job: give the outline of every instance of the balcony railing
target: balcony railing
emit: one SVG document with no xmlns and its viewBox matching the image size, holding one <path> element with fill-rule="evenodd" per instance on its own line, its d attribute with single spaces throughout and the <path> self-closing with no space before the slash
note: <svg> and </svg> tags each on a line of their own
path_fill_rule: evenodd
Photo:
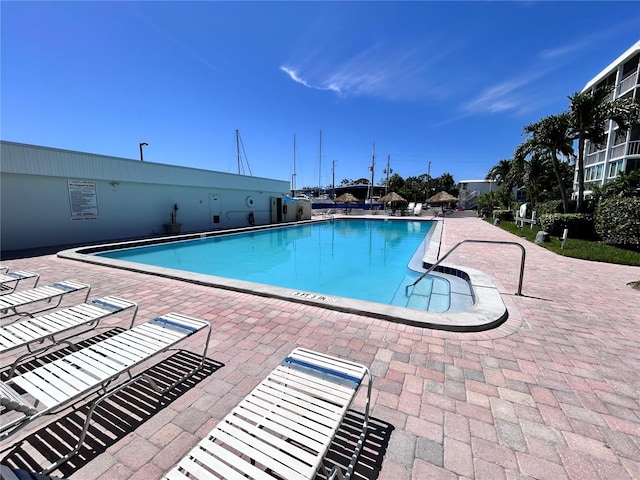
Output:
<svg viewBox="0 0 640 480">
<path fill-rule="evenodd" d="M 640 155 L 640 141 L 633 141 L 629 142 L 627 151 L 627 155 Z"/>
<path fill-rule="evenodd" d="M 625 154 L 625 145 L 624 143 L 612 147 L 610 150 L 609 155 L 609 159 L 611 159 L 624 156 Z"/>
<path fill-rule="evenodd" d="M 636 86 L 637 76 L 637 71 L 621 81 L 619 85 L 618 92 L 618 96 L 621 96 Z"/>
<path fill-rule="evenodd" d="M 607 151 L 603 150 L 601 151 L 595 152 L 586 156 L 585 161 L 585 166 L 597 163 L 600 163 L 605 161 L 606 152 Z"/>
</svg>

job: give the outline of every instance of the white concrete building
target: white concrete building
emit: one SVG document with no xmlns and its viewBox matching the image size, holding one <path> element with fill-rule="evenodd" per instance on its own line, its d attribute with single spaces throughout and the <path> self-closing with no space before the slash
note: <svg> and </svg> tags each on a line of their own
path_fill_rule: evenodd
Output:
<svg viewBox="0 0 640 480">
<path fill-rule="evenodd" d="M 94 154 L 9 142 L 0 140 L 0 249 L 2 253 L 32 249 L 85 244 L 165 235 L 164 224 L 169 223 L 173 205 L 178 203 L 177 222 L 182 224 L 182 232 L 198 232 L 299 220 L 301 211 L 287 206 L 286 197 L 290 189 L 289 182 Z M 303 215 L 310 218 L 310 208 Z"/>
<path fill-rule="evenodd" d="M 471 209 L 477 206 L 477 198 L 480 194 L 494 191 L 498 188 L 497 181 L 484 179 L 482 180 L 463 180 L 457 183 L 459 192 L 458 199 L 458 207 L 465 209 Z"/>
<path fill-rule="evenodd" d="M 595 185 L 600 186 L 614 179 L 622 172 L 628 173 L 635 170 L 640 170 L 640 125 L 636 125 L 624 134 L 619 134 L 617 125 L 610 120 L 607 125 L 607 138 L 603 146 L 596 146 L 590 142 L 586 142 L 585 149 L 584 175 L 585 183 L 585 196 L 591 193 L 590 186 Z M 614 88 L 611 99 L 626 97 L 640 99 L 639 69 L 640 61 L 640 41 L 638 41 L 586 84 L 582 92 L 594 91 L 603 86 L 610 86 Z M 576 172 L 574 179 L 574 192 L 578 189 Z"/>
</svg>

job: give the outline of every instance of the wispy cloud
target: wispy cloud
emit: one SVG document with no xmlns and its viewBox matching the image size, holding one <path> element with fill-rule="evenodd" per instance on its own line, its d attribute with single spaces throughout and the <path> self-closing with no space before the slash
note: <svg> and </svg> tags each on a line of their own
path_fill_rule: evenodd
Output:
<svg viewBox="0 0 640 480">
<path fill-rule="evenodd" d="M 461 109 L 463 116 L 468 116 L 482 114 L 493 114 L 510 112 L 517 114 L 522 114 L 532 110 L 537 106 L 536 98 L 540 97 L 534 93 L 535 89 L 532 85 L 540 78 L 548 73 L 548 68 L 538 67 L 533 70 L 528 70 L 526 73 L 485 88 L 476 97 L 462 105 Z"/>
<path fill-rule="evenodd" d="M 560 46 L 550 49 L 543 50 L 539 55 L 539 58 L 543 60 L 551 60 L 566 57 L 575 53 L 575 52 L 589 48 L 590 44 L 588 40 L 584 39 L 570 44 Z"/>
<path fill-rule="evenodd" d="M 486 87 L 475 97 L 461 105 L 460 109 L 462 118 L 475 115 L 509 113 L 519 115 L 528 113 L 548 102 L 549 86 L 548 82 L 539 82 L 541 78 L 548 76 L 565 67 L 568 62 L 574 61 L 579 58 L 581 52 L 588 52 L 595 42 L 600 41 L 599 36 L 592 35 L 540 51 L 534 58 L 532 64 L 528 66 L 525 71 L 517 72 L 513 77 L 501 79 L 498 83 Z"/>
<path fill-rule="evenodd" d="M 280 69 L 281 70 L 287 74 L 294 82 L 299 83 L 306 87 L 311 88 L 313 88 L 304 80 L 298 76 L 298 75 L 292 68 L 284 66 L 281 66 Z"/>
<path fill-rule="evenodd" d="M 297 72 L 292 67 L 282 66 L 281 65 L 280 70 L 286 73 L 293 81 L 311 89 L 324 90 L 333 90 L 339 94 L 341 93 L 339 87 L 333 85 L 323 86 L 317 85 L 313 85 L 299 76 Z"/>
<path fill-rule="evenodd" d="M 388 47 L 384 45 L 375 45 L 340 61 L 332 63 L 321 56 L 317 52 L 301 61 L 281 66 L 280 70 L 287 74 L 292 81 L 311 89 L 334 92 L 341 96 L 362 96 L 382 98 L 390 100 L 413 99 L 425 96 L 429 91 L 428 85 L 436 84 L 429 72 L 439 72 L 431 66 L 447 53 L 443 51 L 437 54 L 429 54 L 418 48 L 403 50 Z"/>
</svg>

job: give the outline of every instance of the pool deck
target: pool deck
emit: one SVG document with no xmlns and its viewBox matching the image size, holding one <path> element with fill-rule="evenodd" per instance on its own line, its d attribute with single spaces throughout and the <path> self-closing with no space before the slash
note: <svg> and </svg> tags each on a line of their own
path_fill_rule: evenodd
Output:
<svg viewBox="0 0 640 480">
<path fill-rule="evenodd" d="M 583 261 L 562 257 L 518 238 L 475 217 L 453 216 L 444 218 L 441 253 L 465 239 L 518 241 L 527 249 L 522 296 L 515 296 L 519 280 L 520 248 L 510 245 L 465 244 L 449 257 L 449 262 L 484 272 L 496 286 L 510 314 L 507 320 L 495 329 L 479 332 L 451 332 L 404 325 L 358 314 L 354 314 L 75 261 L 50 255 L 2 261 L 13 269 L 39 272 L 41 285 L 64 279 L 75 279 L 92 285 L 91 296 L 116 295 L 139 302 L 138 323 L 163 313 L 176 311 L 211 321 L 213 333 L 208 356 L 218 367 L 186 387 L 167 405 L 140 421 L 108 431 L 83 463 L 72 461 L 53 474 L 75 479 L 155 480 L 170 468 L 295 347 L 306 347 L 369 365 L 374 376 L 372 414 L 377 437 L 361 462 L 369 462 L 363 478 L 391 479 L 581 480 L 640 479 L 640 291 L 632 289 L 627 283 L 640 280 L 640 268 Z M 43 426 L 35 426 L 3 441 L 3 449 Z M 110 326 L 125 326 L 129 316 L 111 318 Z M 359 394 L 353 409 L 361 412 L 364 398 Z M 203 338 L 195 336 L 189 345 L 196 349 Z M 0 457 L 10 462 L 16 459 L 3 451 Z"/>
</svg>

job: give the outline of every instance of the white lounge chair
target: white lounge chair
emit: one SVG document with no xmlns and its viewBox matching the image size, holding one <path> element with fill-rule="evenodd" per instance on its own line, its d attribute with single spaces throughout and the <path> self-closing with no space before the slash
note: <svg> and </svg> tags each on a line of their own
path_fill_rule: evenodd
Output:
<svg viewBox="0 0 640 480">
<path fill-rule="evenodd" d="M 64 296 L 77 291 L 87 289 L 84 301 L 87 302 L 91 287 L 87 284 L 82 283 L 71 280 L 66 280 L 61 282 L 57 282 L 50 285 L 16 292 L 0 296 L 0 320 L 16 315 L 26 315 L 33 316 L 33 314 L 56 308 L 60 305 Z M 45 307 L 34 311 L 23 311 L 20 309 L 37 302 L 46 302 Z"/>
<path fill-rule="evenodd" d="M 35 279 L 32 288 L 36 287 L 38 283 L 40 275 L 38 273 L 21 270 L 17 271 L 9 271 L 8 269 L 0 273 L 0 295 L 11 293 L 16 290 L 22 280 L 29 279 Z M 5 266 L 0 266 L 0 269 L 5 269 Z"/>
<path fill-rule="evenodd" d="M 59 459 L 42 473 L 49 473 L 74 455 L 82 445 L 95 408 L 103 401 L 133 382 L 140 380 L 138 376 L 132 376 L 132 369 L 156 356 L 197 332 L 208 328 L 208 335 L 199 364 L 163 390 L 150 378 L 143 376 L 155 390 L 165 392 L 194 374 L 204 366 L 211 330 L 208 322 L 176 313 L 171 313 L 136 326 L 131 329 L 72 353 L 31 371 L 14 377 L 6 382 L 0 382 L 0 403 L 4 408 L 0 417 L 0 439 L 7 437 L 31 422 L 46 415 L 56 413 L 72 405 L 95 395 L 95 399 L 91 402 L 83 428 L 72 451 Z"/>
<path fill-rule="evenodd" d="M 62 343 L 69 343 L 70 339 L 97 327 L 100 321 L 109 316 L 133 308 L 132 320 L 129 328 L 133 327 L 138 307 L 137 303 L 112 296 L 105 296 L 85 303 L 36 317 L 32 317 L 0 327 L 0 355 L 25 346 L 28 351 L 16 358 L 8 374 L 8 378 L 12 377 L 18 364 L 26 358 L 34 356 Z M 46 345 L 33 349 L 34 344 L 43 345 L 47 341 Z M 60 335 L 65 335 L 71 332 L 71 334 L 62 338 L 56 338 Z M 80 330 L 79 327 L 89 327 Z"/>
<path fill-rule="evenodd" d="M 414 209 L 413 214 L 416 216 L 420 216 L 422 211 L 422 208 L 423 204 L 421 203 L 417 203 Z"/>
<path fill-rule="evenodd" d="M 410 202 L 407 206 L 403 213 L 404 214 L 412 215 L 414 211 L 415 206 L 415 202 Z"/>
<path fill-rule="evenodd" d="M 324 463 L 324 458 L 365 375 L 369 377 L 363 429 L 344 476 L 348 479 L 352 474 L 367 433 L 372 382 L 371 375 L 367 367 L 348 361 L 298 347 L 277 367 L 163 478 L 170 480 L 189 479 L 220 479 L 273 478 L 267 474 L 289 480 L 314 479 L 319 469 L 327 478 L 343 478 L 343 471 L 337 465 L 329 472 Z"/>
</svg>

